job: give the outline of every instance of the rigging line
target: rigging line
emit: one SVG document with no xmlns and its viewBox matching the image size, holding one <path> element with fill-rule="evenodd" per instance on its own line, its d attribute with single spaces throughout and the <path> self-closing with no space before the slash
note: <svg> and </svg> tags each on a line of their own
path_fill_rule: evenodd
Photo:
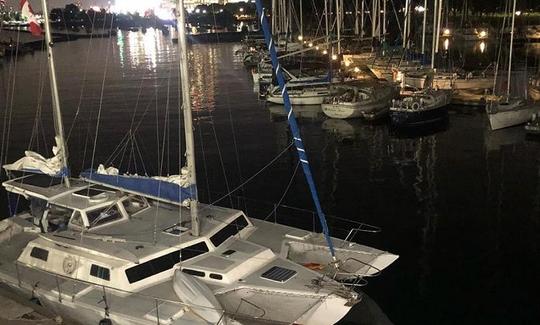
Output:
<svg viewBox="0 0 540 325">
<path fill-rule="evenodd" d="M 8 121 L 6 139 L 7 137 L 7 141 L 5 147 L 5 152 L 4 159 L 7 159 L 7 154 L 9 151 L 9 146 L 10 142 L 9 139 L 11 135 L 11 128 L 13 112 L 14 100 L 15 87 L 16 83 L 16 78 L 17 62 L 15 62 L 15 65 L 14 74 L 11 93 L 10 98 L 10 104 Z M 15 60 L 18 61 L 19 50 L 19 46 L 18 46 L 20 39 L 20 29 L 17 33 L 17 47 L 16 51 Z M 4 164 L 3 160 L 1 163 Z"/>
<path fill-rule="evenodd" d="M 246 181 L 235 188 L 231 191 L 209 204 L 208 206 L 212 206 L 216 204 L 216 203 L 229 196 L 236 191 L 244 186 L 264 171 L 274 163 L 294 145 L 293 141 L 290 142 L 288 146 L 269 162 L 253 175 L 246 180 Z M 201 211 L 201 209 L 198 210 Z"/>
<path fill-rule="evenodd" d="M 164 130 L 163 135 L 163 144 L 161 157 L 161 161 L 159 167 L 159 175 L 162 175 L 164 162 L 166 142 L 168 143 L 167 138 L 168 140 L 169 120 L 170 97 L 170 83 L 172 71 L 172 69 L 169 69 L 169 72 L 167 80 L 167 90 L 165 108 Z M 169 169 L 167 173 L 170 173 Z"/>
<path fill-rule="evenodd" d="M 95 158 L 95 154 L 97 146 L 97 142 L 99 133 L 99 128 L 101 116 L 103 105 L 103 99 L 105 88 L 105 83 L 107 74 L 110 55 L 109 54 L 110 46 L 112 42 L 112 36 L 111 38 L 112 29 L 112 25 L 114 21 L 114 16 L 111 17 L 111 27 L 109 30 L 109 41 L 107 45 L 106 55 L 106 59 L 105 64 L 101 89 L 99 105 L 98 114 L 96 124 L 96 129 L 92 154 L 91 167 L 91 174 L 94 169 Z M 106 21 L 106 17 L 104 20 Z"/>
<path fill-rule="evenodd" d="M 45 84 L 44 63 L 47 63 L 46 56 L 42 56 L 40 63 L 38 82 L 38 96 L 36 106 L 36 114 L 34 119 L 33 128 L 30 141 L 28 147 L 28 151 L 32 148 L 34 137 L 36 142 L 37 148 L 38 153 L 39 151 L 39 128 L 41 120 L 42 110 L 42 101 L 44 92 Z"/>
<path fill-rule="evenodd" d="M 92 27 L 92 32 L 90 36 L 86 56 L 85 68 L 84 69 L 80 94 L 76 112 L 66 139 L 66 146 L 68 142 L 69 144 L 70 137 L 74 128 L 77 119 L 79 115 L 83 97 L 86 88 L 88 69 L 90 55 L 90 51 L 92 47 L 92 43 L 94 34 L 94 30 L 93 27 L 96 19 L 96 15 L 94 13 L 94 19 L 95 20 L 91 21 Z M 87 13 L 85 14 L 90 18 Z"/>
<path fill-rule="evenodd" d="M 200 143 L 202 156 L 203 168 L 205 174 L 205 178 L 207 193 L 208 195 L 207 200 L 209 201 L 211 200 L 211 196 L 209 178 L 208 170 L 207 166 L 205 145 L 204 144 L 201 123 L 200 119 L 197 119 L 197 127 L 199 135 L 199 141 Z"/>
<path fill-rule="evenodd" d="M 287 185 L 285 190 L 277 204 L 276 204 L 272 210 L 263 220 L 265 221 L 272 215 L 276 212 L 278 207 L 279 207 L 286 196 L 295 178 L 297 171 L 298 170 L 300 165 L 300 161 L 298 159 L 298 161 L 295 168 L 290 180 L 289 181 L 288 185 Z"/>
</svg>

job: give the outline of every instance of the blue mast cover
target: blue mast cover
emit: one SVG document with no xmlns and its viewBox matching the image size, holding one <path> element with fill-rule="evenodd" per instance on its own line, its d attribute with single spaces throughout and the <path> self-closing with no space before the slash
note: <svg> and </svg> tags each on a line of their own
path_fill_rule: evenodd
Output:
<svg viewBox="0 0 540 325">
<path fill-rule="evenodd" d="M 266 44 L 270 53 L 273 68 L 275 72 L 284 102 L 284 108 L 287 114 L 287 118 L 291 131 L 293 135 L 294 141 L 305 176 L 310 189 L 313 201 L 315 205 L 320 224 L 332 256 L 335 258 L 335 252 L 332 240 L 329 234 L 329 230 L 327 225 L 326 218 L 321 206 L 316 187 L 315 182 L 313 178 L 308 159 L 302 140 L 301 136 L 286 87 L 286 83 L 278 60 L 277 53 L 272 37 L 268 23 L 264 13 L 264 9 L 262 5 L 262 0 L 256 0 L 256 4 L 259 21 L 262 27 L 264 33 Z"/>
<path fill-rule="evenodd" d="M 149 196 L 157 199 L 161 199 L 173 202 L 180 203 L 185 200 L 196 197 L 196 186 L 182 187 L 178 185 L 178 184 L 143 176 L 121 175 L 111 175 L 99 174 L 92 170 L 88 170 L 81 173 L 82 178 L 98 183 L 138 194 Z"/>
</svg>

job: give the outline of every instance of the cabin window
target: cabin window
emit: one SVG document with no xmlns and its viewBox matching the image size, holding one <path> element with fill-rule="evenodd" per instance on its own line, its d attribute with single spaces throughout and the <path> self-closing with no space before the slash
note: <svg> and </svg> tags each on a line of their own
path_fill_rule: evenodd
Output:
<svg viewBox="0 0 540 325">
<path fill-rule="evenodd" d="M 65 230 L 69 221 L 73 213 L 73 210 L 55 205 L 50 205 L 47 211 L 46 219 L 47 221 L 47 231 Z"/>
<path fill-rule="evenodd" d="M 130 215 L 136 214 L 138 212 L 143 210 L 149 206 L 148 202 L 143 198 L 142 197 L 134 196 L 130 196 L 129 198 L 123 201 L 122 202 L 124 208 L 126 212 Z"/>
<path fill-rule="evenodd" d="M 48 259 L 48 250 L 43 249 L 38 247 L 33 247 L 30 254 L 31 257 L 42 260 L 46 262 Z"/>
<path fill-rule="evenodd" d="M 70 224 L 75 226 L 78 227 L 84 227 L 82 217 L 80 213 L 81 212 L 76 211 L 72 217 L 70 221 Z"/>
<path fill-rule="evenodd" d="M 212 243 L 217 247 L 220 245 L 230 237 L 235 235 L 248 225 L 248 223 L 244 216 L 240 216 L 234 220 L 229 224 L 220 230 L 210 238 Z"/>
<path fill-rule="evenodd" d="M 201 271 L 190 269 L 185 268 L 181 271 L 187 274 L 199 277 L 205 277 L 205 273 Z"/>
<path fill-rule="evenodd" d="M 218 280 L 222 280 L 223 278 L 223 276 L 219 274 L 212 273 L 208 276 L 212 279 Z"/>
<path fill-rule="evenodd" d="M 93 264 L 91 266 L 90 275 L 96 277 L 109 281 L 110 279 L 110 269 Z"/>
<path fill-rule="evenodd" d="M 90 227 L 96 227 L 108 223 L 118 220 L 122 218 L 122 216 L 118 209 L 117 205 L 113 205 L 105 209 L 87 212 L 87 216 Z"/>
<path fill-rule="evenodd" d="M 130 268 L 125 271 L 127 278 L 130 283 L 134 283 L 144 279 L 158 274 L 165 271 L 172 269 L 175 264 L 195 257 L 209 251 L 208 247 L 205 242 L 200 242 L 198 243 L 153 259 Z"/>
</svg>

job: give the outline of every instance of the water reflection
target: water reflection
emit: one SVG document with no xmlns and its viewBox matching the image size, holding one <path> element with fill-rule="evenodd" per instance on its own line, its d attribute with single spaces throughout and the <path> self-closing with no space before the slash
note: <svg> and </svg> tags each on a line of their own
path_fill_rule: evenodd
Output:
<svg viewBox="0 0 540 325">
<path fill-rule="evenodd" d="M 169 39 L 164 37 L 160 31 L 150 27 L 145 34 L 144 33 L 129 31 L 119 31 L 117 37 L 116 43 L 118 48 L 118 53 L 120 64 L 122 68 L 128 67 L 133 68 L 144 68 L 151 71 L 155 71 L 158 64 L 158 53 L 162 54 L 167 52 Z"/>
<path fill-rule="evenodd" d="M 219 66 L 221 61 L 218 58 L 217 48 L 213 47 L 210 48 L 204 47 L 204 51 L 201 45 L 193 45 L 188 55 L 189 55 L 191 82 L 191 94 L 193 110 L 198 111 L 204 110 L 205 111 L 211 112 L 215 109 L 217 88 L 215 83 L 218 78 L 217 74 L 223 67 Z"/>
</svg>

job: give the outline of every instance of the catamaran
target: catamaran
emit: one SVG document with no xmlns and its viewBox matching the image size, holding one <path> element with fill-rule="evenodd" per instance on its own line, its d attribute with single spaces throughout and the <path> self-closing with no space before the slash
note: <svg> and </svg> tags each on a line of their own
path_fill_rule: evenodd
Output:
<svg viewBox="0 0 540 325">
<path fill-rule="evenodd" d="M 266 221 L 249 218 L 241 211 L 198 202 L 197 196 L 194 145 L 186 51 L 185 16 L 182 0 L 177 3 L 182 102 L 185 127 L 186 165 L 177 176 L 155 178 L 120 174 L 116 168 L 102 166 L 82 173 L 80 178 L 70 177 L 56 77 L 46 0 L 42 0 L 56 131 L 56 145 L 51 159 L 27 150 L 24 158 L 3 167 L 8 171 L 25 172 L 23 176 L 7 180 L 2 185 L 9 193 L 19 195 L 28 201 L 30 209 L 13 215 L 0 222 L 0 280 L 16 293 L 46 307 L 66 320 L 84 324 L 253 324 L 263 323 L 334 324 L 361 300 L 361 295 L 340 281 L 356 283 L 379 273 L 397 259 L 396 255 L 352 242 L 352 237 L 364 228 L 353 229 L 345 240 L 330 237 L 325 217 L 319 202 L 307 157 L 286 90 L 284 97 L 295 145 L 311 191 L 323 231 L 318 233 Z M 284 84 L 261 5 L 259 0 L 257 4 L 278 81 Z"/>
</svg>

